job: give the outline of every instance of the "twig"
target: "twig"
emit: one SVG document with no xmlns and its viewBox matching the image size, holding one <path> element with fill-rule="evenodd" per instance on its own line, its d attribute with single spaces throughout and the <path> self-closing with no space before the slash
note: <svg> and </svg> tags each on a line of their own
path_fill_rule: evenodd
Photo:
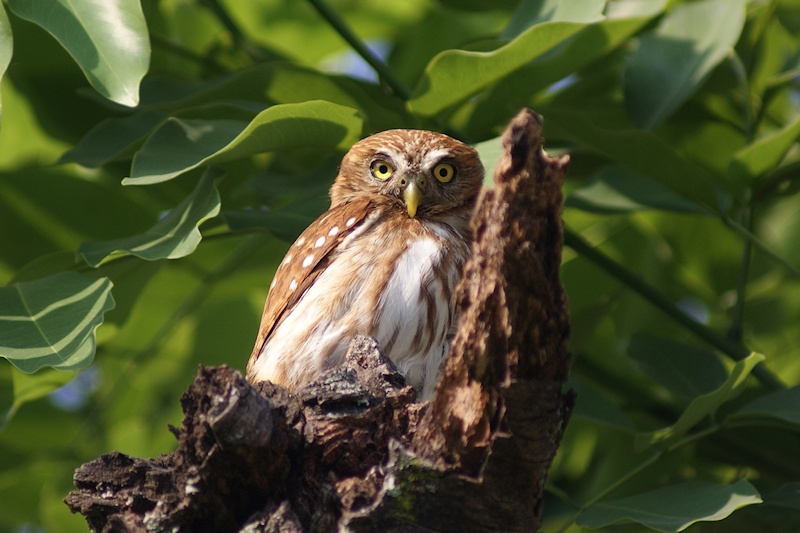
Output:
<svg viewBox="0 0 800 533">
<path fill-rule="evenodd" d="M 566 227 L 564 233 L 564 240 L 565 244 L 588 259 L 635 291 L 656 307 L 665 313 L 697 336 L 734 360 L 739 361 L 747 357 L 751 353 L 744 345 L 727 338 L 693 319 L 678 308 L 659 291 L 642 279 L 587 243 L 583 238 Z M 786 387 L 764 364 L 759 364 L 753 369 L 753 373 L 762 384 L 771 389 L 778 390 Z"/>
<path fill-rule="evenodd" d="M 383 61 L 374 54 L 352 30 L 342 18 L 322 0 L 307 0 L 320 14 L 339 34 L 353 49 L 362 58 L 377 72 L 379 76 L 392 90 L 399 97 L 404 100 L 408 100 L 411 96 L 411 92 L 394 74 Z"/>
</svg>

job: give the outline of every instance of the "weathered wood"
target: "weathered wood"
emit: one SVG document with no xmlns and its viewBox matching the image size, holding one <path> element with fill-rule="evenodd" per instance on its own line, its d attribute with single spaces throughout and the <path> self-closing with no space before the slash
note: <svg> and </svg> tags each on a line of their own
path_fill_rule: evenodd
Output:
<svg viewBox="0 0 800 533">
<path fill-rule="evenodd" d="M 510 124 L 503 138 L 504 154 L 497 167 L 494 189 L 483 192 L 473 219 L 473 253 L 456 294 L 460 319 L 434 400 L 429 404 L 415 403 L 416 395 L 370 337 L 355 338 L 343 366 L 293 394 L 278 386 L 262 383 L 257 391 L 237 372 L 227 367 L 203 368 L 181 401 L 185 415 L 175 452 L 155 459 L 134 459 L 118 453 L 107 454 L 75 470 L 75 489 L 66 500 L 71 509 L 84 515 L 93 531 L 358 531 L 535 530 L 540 526 L 544 481 L 572 409 L 573 394 L 560 392 L 569 370 L 567 301 L 559 280 L 562 241 L 561 188 L 568 160 L 548 157 L 543 151 L 540 120 L 525 109 Z"/>
</svg>

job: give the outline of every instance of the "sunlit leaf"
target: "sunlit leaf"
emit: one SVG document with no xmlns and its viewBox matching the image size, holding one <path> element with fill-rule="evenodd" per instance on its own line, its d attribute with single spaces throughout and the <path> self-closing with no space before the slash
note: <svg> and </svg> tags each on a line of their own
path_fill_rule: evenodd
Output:
<svg viewBox="0 0 800 533">
<path fill-rule="evenodd" d="M 3 75 L 10 62 L 13 51 L 13 37 L 10 25 L 5 10 L 4 5 L 0 4 L 0 82 L 2 81 Z M 0 113 L 2 110 L 2 104 L 0 101 Z"/>
<path fill-rule="evenodd" d="M 441 53 L 432 59 L 426 68 L 421 80 L 417 85 L 408 104 L 411 111 L 428 116 L 434 115 L 463 101 L 479 91 L 552 49 L 585 27 L 585 23 L 559 22 L 548 22 L 533 26 L 509 43 L 491 52 L 475 52 L 460 50 L 449 50 Z"/>
<path fill-rule="evenodd" d="M 64 272 L 34 281 L 16 283 L 0 289 L 0 333 L 0 356 L 7 359 L 22 372 L 31 373 L 47 365 L 62 370 L 78 370 L 87 367 L 92 361 L 95 351 L 95 330 L 103 321 L 103 314 L 115 306 L 111 291 L 112 283 L 106 278 L 92 279 L 73 272 Z"/>
<path fill-rule="evenodd" d="M 503 152 L 501 137 L 496 137 L 477 144 L 473 147 L 478 151 L 481 161 L 484 166 L 485 172 L 484 185 L 490 187 L 494 187 L 493 175 L 497 164 Z"/>
<path fill-rule="evenodd" d="M 636 439 L 637 448 L 641 449 L 665 440 L 677 438 L 684 435 L 701 421 L 714 412 L 727 401 L 737 395 L 745 384 L 747 378 L 754 367 L 764 359 L 764 355 L 753 353 L 736 364 L 727 380 L 717 389 L 707 394 L 695 398 L 681 415 L 674 425 L 654 432 L 641 434 Z"/>
<path fill-rule="evenodd" d="M 713 68 L 723 60 L 737 41 L 743 27 L 746 0 L 704 0 L 679 4 L 662 20 L 658 28 L 651 34 L 643 36 L 636 51 L 630 56 L 625 72 L 625 89 L 626 105 L 635 124 L 646 129 L 651 129 L 663 121 L 692 95 L 705 80 Z"/>
<path fill-rule="evenodd" d="M 262 152 L 297 148 L 322 147 L 331 149 L 348 147 L 360 137 L 362 126 L 362 120 L 354 109 L 323 101 L 312 101 L 303 103 L 276 105 L 261 112 L 249 123 L 239 120 L 170 119 L 154 131 L 134 158 L 130 177 L 123 180 L 125 184 L 150 184 L 168 180 L 199 166 L 228 161 Z"/>
<path fill-rule="evenodd" d="M 766 175 L 777 167 L 788 151 L 800 136 L 800 116 L 784 128 L 749 145 L 737 153 L 730 165 L 729 173 L 733 179 L 751 182 Z"/>
<path fill-rule="evenodd" d="M 114 252 L 125 252 L 147 260 L 172 259 L 183 257 L 192 253 L 203 238 L 198 228 L 202 222 L 216 216 L 220 209 L 220 200 L 214 181 L 222 176 L 218 171 L 210 170 L 205 172 L 192 193 L 188 197 L 148 230 L 138 235 L 106 241 L 84 243 L 78 248 L 77 255 L 85 260 L 90 265 L 96 267 L 107 257 Z"/>
<path fill-rule="evenodd" d="M 522 0 L 517 6 L 508 25 L 501 36 L 506 39 L 513 39 L 527 29 L 539 23 L 551 21 L 584 22 L 592 22 L 601 19 L 606 0 L 586 0 L 582 2 L 566 2 L 558 0 Z"/>
<path fill-rule="evenodd" d="M 39 25 L 54 36 L 75 60 L 93 87 L 104 96 L 120 104 L 132 107 L 137 105 L 139 100 L 139 85 L 149 66 L 150 50 L 147 26 L 138 0 L 55 0 L 44 2 L 25 0 L 9 0 L 9 6 L 16 15 Z"/>
<path fill-rule="evenodd" d="M 780 420 L 792 424 L 800 426 L 800 385 L 790 388 L 774 392 L 761 397 L 746 405 L 738 411 L 730 416 L 730 420 L 746 419 L 751 420 L 763 418 L 774 419 Z"/>
<path fill-rule="evenodd" d="M 623 43 L 656 16 L 663 11 L 666 0 L 611 1 L 607 6 L 607 16 L 587 26 L 552 50 L 502 78 L 475 102 L 475 108 L 469 122 L 469 130 L 479 133 L 514 115 L 521 105 L 525 105 L 533 94 L 540 91 L 554 90 L 561 84 L 569 84 L 574 73 L 605 56 Z M 559 6 L 568 11 L 567 6 L 584 6 L 577 2 L 558 2 Z"/>
<path fill-rule="evenodd" d="M 682 531 L 694 523 L 704 521 L 718 521 L 727 517 L 737 509 L 762 502 L 760 495 L 753 485 L 744 479 L 730 485 L 695 481 L 666 487 L 634 496 L 595 504 L 581 512 L 577 520 L 578 525 L 596 529 L 616 524 L 636 522 L 658 531 L 667 532 L 677 532 Z"/>
</svg>

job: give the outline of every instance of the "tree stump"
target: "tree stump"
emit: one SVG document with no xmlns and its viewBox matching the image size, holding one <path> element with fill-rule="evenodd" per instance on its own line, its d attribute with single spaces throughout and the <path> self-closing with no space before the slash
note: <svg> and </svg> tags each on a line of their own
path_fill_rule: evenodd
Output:
<svg viewBox="0 0 800 533">
<path fill-rule="evenodd" d="M 106 454 L 76 469 L 74 480 L 76 488 L 65 500 L 71 509 L 84 515 L 93 531 L 456 531 L 531 531 L 540 528 L 545 477 L 573 408 L 574 394 L 561 391 L 569 370 L 567 301 L 559 278 L 562 244 L 562 185 L 569 158 L 550 158 L 544 151 L 540 119 L 528 109 L 513 118 L 502 138 L 504 152 L 495 171 L 495 189 L 484 189 L 472 221 L 473 251 L 456 294 L 460 318 L 434 399 L 423 405 L 371 337 L 354 338 L 344 365 L 293 394 L 267 382 L 254 389 L 239 372 L 226 367 L 202 368 L 181 401 L 185 416 L 181 428 L 171 428 L 178 440 L 177 451 L 154 459 L 136 459 L 117 453 Z"/>
</svg>

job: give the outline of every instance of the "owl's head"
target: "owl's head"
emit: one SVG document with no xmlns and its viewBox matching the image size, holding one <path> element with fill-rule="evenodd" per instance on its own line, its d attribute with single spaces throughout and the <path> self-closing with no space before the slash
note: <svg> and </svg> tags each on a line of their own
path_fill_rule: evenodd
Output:
<svg viewBox="0 0 800 533">
<path fill-rule="evenodd" d="M 429 131 L 396 129 L 385 131 L 366 138 L 353 145 L 343 159 L 339 173 L 331 190 L 332 207 L 360 198 L 371 197 L 378 203 L 386 203 L 405 210 L 409 216 L 421 218 L 446 213 L 458 207 L 471 207 L 481 187 L 484 171 L 476 150 L 446 135 Z"/>
</svg>

